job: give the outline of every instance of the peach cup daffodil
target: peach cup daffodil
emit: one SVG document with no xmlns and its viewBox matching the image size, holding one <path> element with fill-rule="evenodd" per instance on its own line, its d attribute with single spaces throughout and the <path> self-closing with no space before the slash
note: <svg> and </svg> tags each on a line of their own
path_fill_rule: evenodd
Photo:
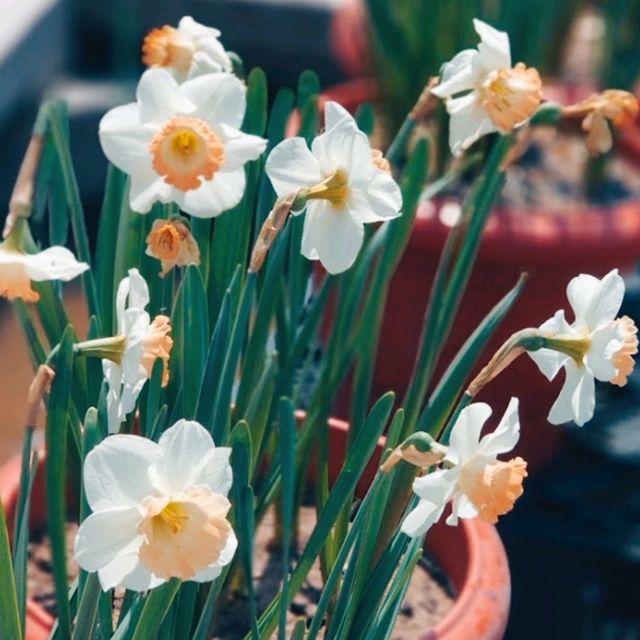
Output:
<svg viewBox="0 0 640 640">
<path fill-rule="evenodd" d="M 364 240 L 364 224 L 385 221 L 399 216 L 402 203 L 401 191 L 389 172 L 389 166 L 378 151 L 372 150 L 367 137 L 358 127 L 352 116 L 334 101 L 325 104 L 325 132 L 314 139 L 310 150 L 302 137 L 295 137 L 284 140 L 275 147 L 267 159 L 265 170 L 278 196 L 282 197 L 296 192 L 303 206 L 291 212 L 295 215 L 306 209 L 301 251 L 309 260 L 319 260 L 329 273 L 335 274 L 345 271 L 353 264 Z"/>
<path fill-rule="evenodd" d="M 106 340 L 114 343 L 112 349 L 113 355 L 102 360 L 103 372 L 109 387 L 107 398 L 109 429 L 111 433 L 118 431 L 121 423 L 134 408 L 138 396 L 147 380 L 151 377 L 155 361 L 159 358 L 164 362 L 163 386 L 167 384 L 169 379 L 168 363 L 173 342 L 169 334 L 171 330 L 168 316 L 157 315 L 152 321 L 145 308 L 149 302 L 149 292 L 147 284 L 137 269 L 131 269 L 128 276 L 122 280 L 118 288 L 116 299 L 116 311 L 118 327 L 118 334 L 115 338 Z M 96 344 L 103 341 L 97 340 Z"/>
<path fill-rule="evenodd" d="M 139 436 L 119 434 L 107 437 L 86 456 L 83 469 L 85 495 L 93 513 L 83 521 L 77 533 L 74 548 L 75 559 L 84 570 L 97 573 L 102 588 L 106 590 L 119 586 L 136 591 L 145 591 L 173 578 L 203 582 L 213 581 L 233 558 L 238 541 L 227 517 L 231 505 L 227 498 L 232 482 L 232 470 L 229 462 L 230 448 L 215 446 L 210 434 L 197 422 L 181 420 L 162 434 L 158 443 Z"/>
<path fill-rule="evenodd" d="M 448 502 L 452 499 L 452 512 L 445 522 L 450 525 L 456 525 L 459 518 L 479 518 L 486 522 L 495 523 L 500 516 L 510 511 L 517 499 L 523 492 L 522 483 L 527 474 L 525 461 L 518 457 L 505 462 L 497 460 L 497 455 L 512 451 L 519 438 L 518 399 L 512 398 L 503 417 L 495 430 L 481 438 L 481 430 L 493 411 L 486 403 L 474 403 L 462 410 L 452 429 L 448 450 L 442 462 L 444 467 L 416 479 L 413 484 L 413 490 L 419 499 L 417 506 L 407 515 L 401 526 L 403 532 L 412 537 L 422 535 L 441 518 Z"/>
<path fill-rule="evenodd" d="M 143 63 L 150 67 L 162 67 L 169 71 L 179 82 L 208 73 L 223 72 L 231 72 L 232 64 L 228 54 L 219 40 L 221 34 L 219 30 L 202 25 L 189 16 L 185 16 L 180 20 L 177 28 L 167 25 L 150 31 L 143 41 Z"/>
<path fill-rule="evenodd" d="M 548 416 L 549 422 L 559 424 L 572 420 L 581 427 L 593 417 L 595 405 L 595 379 L 623 387 L 634 366 L 634 356 L 638 349 L 637 327 L 629 317 L 617 318 L 625 292 L 624 282 L 616 268 L 600 279 L 590 275 L 582 274 L 572 279 L 567 288 L 567 296 L 575 318 L 572 324 L 568 324 L 563 310 L 557 311 L 555 315 L 540 326 L 539 331 L 546 341 L 547 348 L 528 353 L 548 380 L 554 379 L 561 369 L 565 369 L 565 381 L 561 391 Z"/>
<path fill-rule="evenodd" d="M 527 67 L 521 62 L 512 67 L 509 37 L 506 33 L 497 30 L 476 18 L 472 23 L 481 41 L 476 49 L 463 50 L 443 66 L 440 83 L 431 90 L 433 94 L 446 100 L 447 110 L 450 116 L 449 129 L 449 144 L 454 155 L 460 155 L 479 138 L 493 132 L 508 133 L 532 116 L 542 99 L 542 82 L 536 69 Z"/>
<path fill-rule="evenodd" d="M 130 206 L 136 212 L 147 213 L 154 202 L 175 203 L 185 212 L 197 217 L 211 218 L 236 206 L 243 196 L 246 183 L 244 165 L 262 154 L 266 146 L 266 140 L 240 131 L 246 107 L 246 87 L 239 79 L 228 73 L 205 74 L 179 85 L 167 70 L 160 68 L 146 70 L 137 87 L 137 101 L 111 110 L 101 120 L 99 131 L 103 151 L 109 160 L 130 177 Z"/>
</svg>

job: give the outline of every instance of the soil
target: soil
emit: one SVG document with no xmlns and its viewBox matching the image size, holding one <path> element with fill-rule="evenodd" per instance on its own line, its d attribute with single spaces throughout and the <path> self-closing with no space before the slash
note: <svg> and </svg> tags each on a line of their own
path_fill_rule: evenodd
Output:
<svg viewBox="0 0 640 640">
<path fill-rule="evenodd" d="M 447 578 L 434 560 L 426 555 L 415 571 L 392 636 L 392 640 L 404 640 L 419 637 L 437 624 L 453 606 L 455 593 Z M 282 570 L 281 552 L 273 545 L 275 526 L 274 512 L 272 508 L 266 514 L 257 532 L 255 546 L 254 576 L 259 611 L 263 610 L 280 591 Z M 56 605 L 51 563 L 50 540 L 43 531 L 36 531 L 29 545 L 28 586 L 30 597 L 52 615 L 56 617 Z M 213 640 L 241 640 L 249 629 L 247 625 L 249 614 L 247 599 L 243 594 L 233 594 L 218 616 L 218 626 Z M 320 596 L 322 583 L 319 563 L 316 562 L 301 589 L 290 605 L 286 637 L 290 637 L 294 625 L 299 618 L 311 619 Z M 307 542 L 315 523 L 316 516 L 314 507 L 301 507 L 299 518 L 299 549 Z M 72 558 L 73 542 L 78 527 L 76 523 L 67 523 L 67 557 Z M 67 570 L 70 582 L 78 576 L 78 566 L 69 559 Z M 117 589 L 114 601 L 114 623 L 117 618 L 123 593 Z"/>
</svg>

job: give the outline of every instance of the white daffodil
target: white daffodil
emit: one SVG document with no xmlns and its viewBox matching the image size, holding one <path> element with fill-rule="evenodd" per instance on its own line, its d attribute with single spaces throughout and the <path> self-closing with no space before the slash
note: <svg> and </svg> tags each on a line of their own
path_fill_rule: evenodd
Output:
<svg viewBox="0 0 640 640">
<path fill-rule="evenodd" d="M 452 152 L 458 156 L 478 139 L 487 134 L 498 131 L 506 133 L 525 121 L 534 113 L 542 98 L 542 83 L 536 68 L 528 68 L 521 62 L 512 68 L 509 36 L 476 19 L 473 25 L 481 40 L 476 50 L 463 50 L 443 66 L 440 83 L 432 89 L 432 93 L 446 100 L 447 109 L 451 117 L 449 127 L 449 141 Z"/>
<path fill-rule="evenodd" d="M 355 260 L 364 238 L 364 224 L 383 221 L 399 216 L 402 203 L 400 189 L 388 171 L 388 165 L 378 150 L 372 150 L 366 135 L 360 131 L 351 115 L 334 101 L 325 104 L 325 132 L 314 139 L 310 150 L 302 137 L 285 139 L 273 149 L 266 162 L 266 172 L 279 197 L 299 191 L 299 199 L 307 204 L 301 251 L 309 260 L 320 260 L 329 273 L 335 274 L 347 270 Z"/>
<path fill-rule="evenodd" d="M 55 246 L 35 254 L 26 254 L 13 247 L 11 242 L 0 243 L 0 296 L 5 297 L 11 300 L 20 298 L 28 302 L 38 302 L 39 294 L 31 288 L 31 281 L 59 280 L 68 281 L 86 271 L 89 267 L 86 263 L 78 262 L 72 253 L 64 247 Z"/>
<path fill-rule="evenodd" d="M 85 494 L 93 513 L 81 524 L 75 540 L 74 555 L 80 567 L 89 572 L 97 571 L 101 586 L 105 591 L 119 585 L 131 590 L 142 591 L 153 588 L 172 578 L 207 582 L 215 579 L 232 559 L 237 546 L 237 539 L 227 517 L 231 505 L 227 498 L 232 482 L 232 470 L 229 462 L 230 448 L 216 447 L 210 435 L 198 422 L 181 420 L 162 434 L 158 443 L 138 436 L 120 434 L 107 437 L 86 456 L 83 470 Z"/>
<path fill-rule="evenodd" d="M 571 280 L 567 288 L 567 296 L 575 317 L 573 324 L 568 324 L 562 309 L 540 326 L 539 331 L 546 341 L 547 348 L 528 353 L 545 376 L 551 381 L 563 367 L 565 371 L 565 381 L 561 391 L 548 416 L 549 422 L 559 424 L 572 420 L 581 426 L 593 417 L 595 405 L 595 379 L 624 386 L 634 366 L 633 356 L 638 350 L 637 328 L 629 317 L 616 318 L 624 296 L 625 285 L 617 270 L 613 270 L 601 279 L 588 275 L 582 274 Z"/>
<path fill-rule="evenodd" d="M 211 218 L 239 204 L 245 189 L 244 163 L 258 158 L 265 149 L 267 140 L 240 132 L 246 106 L 246 86 L 234 76 L 226 73 L 206 74 L 179 84 L 164 68 L 146 70 L 137 87 L 137 101 L 111 110 L 101 120 L 99 131 L 103 151 L 112 163 L 130 176 L 130 206 L 136 212 L 147 213 L 154 202 L 175 202 L 186 212 L 196 217 Z"/>
<path fill-rule="evenodd" d="M 118 336 L 112 339 L 92 341 L 97 346 L 108 341 L 118 341 L 113 351 L 117 355 L 111 359 L 103 359 L 103 372 L 109 386 L 107 401 L 110 433 L 118 431 L 121 423 L 134 408 L 137 399 L 147 379 L 151 376 L 155 360 L 160 357 L 164 363 L 163 385 L 167 385 L 169 377 L 168 362 L 173 342 L 169 334 L 171 328 L 168 316 L 158 315 L 152 322 L 145 308 L 149 301 L 149 292 L 147 284 L 137 269 L 131 269 L 128 276 L 121 281 L 117 290 L 116 305 Z"/>
<path fill-rule="evenodd" d="M 185 16 L 180 21 L 177 28 L 166 25 L 161 28 L 154 29 L 145 37 L 143 45 L 143 63 L 150 67 L 162 67 L 170 71 L 178 81 L 182 81 L 209 73 L 232 71 L 232 63 L 227 53 L 219 40 L 221 34 L 219 30 L 202 25 L 189 16 Z"/>
<path fill-rule="evenodd" d="M 497 460 L 498 454 L 510 452 L 519 440 L 518 399 L 512 398 L 503 417 L 495 431 L 481 438 L 480 434 L 485 423 L 491 415 L 491 408 L 486 403 L 475 403 L 462 410 L 452 430 L 448 451 L 443 461 L 445 467 L 416 479 L 413 484 L 413 491 L 420 499 L 417 506 L 408 514 L 402 524 L 402 531 L 412 537 L 424 534 L 442 515 L 449 500 L 453 499 L 451 515 L 447 519 L 447 524 L 456 525 L 459 518 L 467 519 L 477 517 L 486 522 L 495 523 L 499 516 L 511 510 L 516 500 L 523 492 L 522 483 L 527 474 L 525 461 L 517 457 L 506 462 Z"/>
</svg>

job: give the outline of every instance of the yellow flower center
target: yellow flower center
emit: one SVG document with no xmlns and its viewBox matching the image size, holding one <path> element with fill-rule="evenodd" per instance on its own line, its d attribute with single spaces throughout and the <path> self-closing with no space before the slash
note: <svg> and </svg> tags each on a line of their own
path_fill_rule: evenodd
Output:
<svg viewBox="0 0 640 640">
<path fill-rule="evenodd" d="M 167 122 L 162 129 L 155 134 L 149 146 L 153 158 L 152 165 L 155 171 L 164 178 L 165 182 L 183 191 L 199 188 L 202 179 L 210 180 L 221 167 L 224 162 L 225 156 L 223 142 L 205 121 L 196 117 L 176 116 Z"/>
<path fill-rule="evenodd" d="M 491 71 L 480 88 L 480 95 L 481 103 L 487 114 L 498 129 L 504 132 L 509 132 L 517 125 L 528 119 L 536 110 L 542 99 L 542 85 L 540 77 L 535 68 L 528 68 L 522 63 L 518 63 L 514 68 Z"/>
<path fill-rule="evenodd" d="M 617 375 L 610 381 L 614 384 L 621 387 L 626 385 L 628 377 L 634 369 L 635 363 L 633 356 L 638 353 L 638 330 L 633 320 L 626 315 L 614 321 L 622 330 L 624 337 L 622 346 L 614 355 L 612 359 L 612 364 L 617 370 Z"/>
<path fill-rule="evenodd" d="M 515 502 L 523 493 L 523 481 L 527 474 L 526 468 L 527 464 L 522 458 L 518 457 L 506 462 L 489 459 L 477 456 L 463 466 L 458 483 L 460 488 L 476 507 L 479 512 L 480 519 L 491 524 L 495 524 L 500 516 L 510 511 L 513 507 Z"/>
<path fill-rule="evenodd" d="M 342 169 L 337 169 L 324 180 L 320 183 L 308 189 L 303 191 L 302 195 L 308 199 L 320 199 L 329 201 L 335 209 L 341 209 L 345 207 L 349 197 L 348 173 Z"/>
<path fill-rule="evenodd" d="M 142 59 L 144 64 L 151 67 L 171 67 L 182 73 L 188 73 L 193 57 L 193 48 L 190 42 L 176 29 L 166 24 L 161 28 L 154 29 L 148 33 L 144 40 L 142 50 L 143 54 Z"/>
<path fill-rule="evenodd" d="M 565 354 L 571 357 L 578 366 L 582 366 L 584 362 L 584 358 L 591 348 L 591 339 L 587 336 L 582 337 L 564 336 L 561 335 L 557 336 L 544 338 L 544 348 L 551 349 Z"/>
<path fill-rule="evenodd" d="M 218 559 L 232 531 L 231 527 L 226 518 L 231 503 L 223 496 L 213 492 L 206 487 L 190 487 L 177 500 L 166 497 L 147 497 L 142 505 L 143 517 L 137 529 L 145 538 L 139 552 L 140 560 L 157 576 L 164 579 L 177 577 L 183 580 L 191 579 L 197 571 L 204 569 Z"/>
<path fill-rule="evenodd" d="M 148 377 L 151 377 L 155 361 L 159 358 L 163 360 L 163 369 L 162 386 L 166 386 L 169 381 L 169 369 L 168 364 L 173 343 L 172 338 L 168 335 L 171 330 L 170 322 L 168 317 L 163 315 L 158 315 L 153 320 L 146 335 L 142 341 L 143 348 L 142 365 L 147 373 Z"/>
</svg>

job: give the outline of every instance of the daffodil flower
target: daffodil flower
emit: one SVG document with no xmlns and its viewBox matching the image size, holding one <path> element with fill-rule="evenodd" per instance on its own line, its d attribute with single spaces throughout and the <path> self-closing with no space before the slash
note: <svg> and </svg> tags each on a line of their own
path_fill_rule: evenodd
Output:
<svg viewBox="0 0 640 640">
<path fill-rule="evenodd" d="M 54 246 L 37 253 L 26 253 L 22 247 L 22 234 L 28 232 L 25 219 L 19 219 L 11 232 L 0 246 L 0 296 L 13 300 L 19 298 L 27 302 L 38 302 L 39 294 L 32 289 L 31 282 L 57 280 L 68 281 L 85 272 L 89 267 L 86 263 L 78 262 L 70 250 L 60 246 Z"/>
<path fill-rule="evenodd" d="M 154 221 L 151 230 L 146 239 L 147 247 L 145 254 L 160 260 L 162 269 L 159 276 L 164 277 L 171 269 L 177 266 L 183 267 L 191 264 L 200 265 L 200 253 L 198 245 L 189 228 L 182 219 L 176 218 L 169 220 L 159 219 Z"/>
<path fill-rule="evenodd" d="M 227 53 L 219 40 L 221 34 L 219 30 L 202 25 L 189 16 L 185 16 L 180 20 L 177 28 L 167 25 L 150 31 L 143 41 L 143 63 L 150 67 L 162 67 L 168 70 L 179 82 L 208 73 L 232 71 L 232 63 Z"/>
<path fill-rule="evenodd" d="M 149 292 L 147 284 L 137 269 L 131 269 L 128 276 L 119 283 L 116 299 L 116 310 L 118 329 L 118 335 L 114 338 L 104 341 L 96 340 L 94 344 L 109 341 L 113 342 L 112 355 L 102 360 L 104 376 L 109 386 L 107 399 L 109 430 L 112 433 L 118 431 L 121 423 L 134 408 L 138 396 L 147 380 L 151 375 L 155 361 L 159 358 L 164 362 L 163 386 L 167 384 L 169 379 L 168 361 L 173 342 L 169 334 L 171 328 L 168 316 L 158 315 L 152 322 L 145 308 L 149 301 Z"/>
<path fill-rule="evenodd" d="M 528 353 L 548 380 L 554 379 L 561 369 L 565 369 L 565 381 L 561 391 L 550 411 L 548 418 L 551 423 L 559 424 L 572 420 L 581 427 L 593 417 L 595 405 L 595 379 L 624 386 L 634 366 L 633 356 L 638 349 L 637 328 L 629 317 L 616 318 L 622 302 L 625 289 L 624 282 L 615 268 L 601 279 L 588 275 L 582 274 L 571 280 L 567 288 L 567 296 L 575 317 L 574 323 L 568 324 L 562 309 L 539 327 L 540 334 L 545 337 L 547 348 Z"/>
<path fill-rule="evenodd" d="M 159 68 L 147 70 L 142 76 L 137 89 L 137 101 L 111 110 L 101 120 L 99 131 L 103 151 L 112 163 L 130 176 L 130 206 L 136 212 L 147 213 L 154 202 L 174 202 L 184 211 L 196 217 L 207 218 L 216 216 L 238 204 L 244 193 L 246 184 L 244 166 L 248 161 L 257 159 L 265 149 L 266 140 L 240 131 L 246 107 L 246 86 L 232 74 L 220 73 L 203 75 L 179 85 L 167 70 Z"/>
<path fill-rule="evenodd" d="M 133 591 L 145 591 L 173 578 L 203 582 L 213 581 L 233 558 L 237 545 L 237 539 L 227 517 L 231 505 L 227 498 L 232 482 L 232 471 L 229 461 L 230 449 L 215 446 L 210 434 L 197 422 L 181 420 L 163 433 L 158 443 L 135 435 L 120 434 L 107 437 L 86 456 L 83 469 L 85 495 L 93 513 L 81 523 L 75 540 L 74 558 L 85 571 L 96 572 L 104 591 L 120 585 Z"/>
<path fill-rule="evenodd" d="M 505 462 L 497 459 L 498 455 L 512 450 L 519 439 L 518 399 L 512 398 L 503 417 L 495 431 L 480 438 L 482 429 L 492 412 L 490 406 L 484 403 L 474 403 L 462 410 L 451 432 L 449 447 L 443 462 L 445 467 L 416 479 L 413 484 L 413 491 L 419 498 L 418 504 L 406 517 L 401 526 L 402 531 L 413 538 L 422 535 L 441 518 L 448 502 L 452 500 L 452 512 L 445 522 L 450 525 L 457 525 L 459 517 L 465 519 L 478 517 L 485 522 L 496 523 L 499 516 L 511 510 L 516 500 L 523 492 L 522 483 L 527 474 L 525 461 L 518 457 Z"/>
<path fill-rule="evenodd" d="M 528 68 L 521 62 L 512 68 L 509 36 L 476 19 L 473 25 L 481 41 L 476 50 L 463 50 L 443 66 L 440 83 L 431 90 L 433 94 L 446 99 L 446 105 L 451 118 L 449 126 L 449 142 L 453 154 L 459 155 L 481 137 L 496 131 L 506 133 L 525 121 L 534 113 L 542 98 L 541 80 L 536 68 Z"/>
<path fill-rule="evenodd" d="M 267 159 L 265 171 L 279 197 L 299 191 L 298 200 L 304 204 L 294 215 L 306 209 L 301 251 L 309 260 L 319 260 L 329 273 L 335 274 L 346 270 L 353 264 L 362 245 L 364 236 L 364 224 L 388 220 L 399 216 L 402 203 L 400 189 L 388 171 L 389 167 L 378 151 L 372 150 L 366 135 L 360 131 L 351 115 L 334 101 L 325 104 L 325 132 L 315 138 L 310 150 L 302 137 L 295 137 L 284 140 L 275 147 Z"/>
</svg>

